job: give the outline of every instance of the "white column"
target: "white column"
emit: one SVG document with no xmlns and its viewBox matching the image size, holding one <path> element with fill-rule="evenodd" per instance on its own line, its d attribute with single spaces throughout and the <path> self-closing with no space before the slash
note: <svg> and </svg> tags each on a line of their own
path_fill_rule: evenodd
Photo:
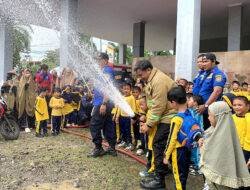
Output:
<svg viewBox="0 0 250 190">
<path fill-rule="evenodd" d="M 125 44 L 119 44 L 119 64 L 126 64 L 126 53 L 127 45 Z"/>
<path fill-rule="evenodd" d="M 178 0 L 177 9 L 177 22 L 176 45 L 176 57 L 175 74 L 175 78 L 182 77 L 180 78 L 185 78 L 188 80 L 192 80 L 197 70 L 196 65 L 196 58 L 199 52 L 200 36 L 200 26 L 201 4 L 201 0 Z"/>
<path fill-rule="evenodd" d="M 228 51 L 238 51 L 240 50 L 241 34 L 241 29 L 242 11 L 242 6 L 243 5 L 239 4 L 228 5 Z"/>
<path fill-rule="evenodd" d="M 72 45 L 70 45 L 70 40 L 71 30 L 77 31 L 77 14 L 78 4 L 78 0 L 62 0 L 60 1 L 61 5 L 61 20 L 60 41 L 60 66 L 63 67 L 70 65 L 69 55 L 72 54 Z"/>
<path fill-rule="evenodd" d="M 13 67 L 13 48 L 12 37 L 12 33 L 11 26 L 7 24 L 3 21 L 0 18 L 0 86 L 6 80 L 7 72 L 11 70 Z"/>
</svg>

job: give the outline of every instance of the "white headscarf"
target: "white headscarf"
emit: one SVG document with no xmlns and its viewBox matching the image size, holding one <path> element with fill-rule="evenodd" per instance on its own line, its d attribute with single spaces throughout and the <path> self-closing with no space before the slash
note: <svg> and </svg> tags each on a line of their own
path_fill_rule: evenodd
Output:
<svg viewBox="0 0 250 190">
<path fill-rule="evenodd" d="M 225 186 L 233 188 L 246 187 L 250 186 L 250 177 L 243 154 L 239 141 L 235 126 L 232 117 L 231 110 L 226 103 L 221 101 L 222 102 L 215 102 L 209 106 L 209 111 L 214 114 L 217 122 L 215 127 L 212 126 L 204 132 L 206 137 L 204 143 L 201 169 L 207 179 L 212 182 L 216 184 Z"/>
</svg>

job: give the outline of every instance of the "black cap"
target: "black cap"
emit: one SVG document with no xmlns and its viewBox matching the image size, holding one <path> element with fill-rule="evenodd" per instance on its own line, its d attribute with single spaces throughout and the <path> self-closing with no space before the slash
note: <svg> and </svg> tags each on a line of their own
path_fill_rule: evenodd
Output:
<svg viewBox="0 0 250 190">
<path fill-rule="evenodd" d="M 99 59 L 109 60 L 109 57 L 107 53 L 105 53 L 101 52 L 98 57 L 99 57 Z"/>
<path fill-rule="evenodd" d="M 204 54 L 203 58 L 205 58 L 212 61 L 213 63 L 214 61 L 217 66 L 220 62 L 217 61 L 216 58 L 215 54 L 211 53 L 208 53 Z"/>
</svg>

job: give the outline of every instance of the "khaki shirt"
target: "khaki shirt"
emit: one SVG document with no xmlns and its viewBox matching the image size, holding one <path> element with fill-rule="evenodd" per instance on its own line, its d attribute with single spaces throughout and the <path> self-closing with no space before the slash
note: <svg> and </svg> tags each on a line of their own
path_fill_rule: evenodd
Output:
<svg viewBox="0 0 250 190">
<path fill-rule="evenodd" d="M 160 123 L 166 123 L 170 124 L 171 119 L 174 115 L 176 113 L 175 111 L 170 109 L 169 104 L 167 98 L 167 94 L 170 89 L 176 85 L 174 81 L 169 77 L 165 74 L 159 70 L 155 68 L 153 68 L 150 75 L 145 87 L 145 92 L 147 101 L 147 105 L 151 113 L 149 118 L 147 118 L 147 125 L 151 127 L 153 127 Z"/>
</svg>

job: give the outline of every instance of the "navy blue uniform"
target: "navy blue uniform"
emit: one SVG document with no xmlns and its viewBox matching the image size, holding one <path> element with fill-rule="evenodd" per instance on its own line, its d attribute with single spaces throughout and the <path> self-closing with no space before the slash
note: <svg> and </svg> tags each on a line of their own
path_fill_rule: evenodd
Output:
<svg viewBox="0 0 250 190">
<path fill-rule="evenodd" d="M 212 70 L 206 71 L 200 75 L 200 77 L 197 81 L 197 86 L 196 90 L 194 94 L 197 95 L 201 96 L 203 100 L 204 105 L 205 104 L 211 95 L 214 89 L 214 87 L 220 87 L 224 88 L 227 78 L 226 80 L 226 76 L 216 65 Z M 210 128 L 210 123 L 208 119 L 208 113 L 206 112 L 203 113 L 204 126 L 204 130 L 206 130 L 209 126 Z M 217 100 L 221 100 L 221 96 L 219 96 Z"/>
<path fill-rule="evenodd" d="M 203 80 L 198 96 L 199 94 L 202 98 L 204 103 L 208 100 L 213 91 L 216 86 L 224 88 L 224 87 L 226 83 L 226 79 L 227 80 L 225 75 L 216 65 L 212 70 L 208 71 L 206 71 L 204 75 L 204 80 Z M 222 98 L 220 97 L 218 97 L 218 100 Z"/>
<path fill-rule="evenodd" d="M 92 116 L 90 124 L 90 129 L 91 135 L 93 140 L 92 141 L 95 145 L 98 150 L 102 147 L 102 139 L 101 130 L 103 130 L 103 133 L 105 138 L 108 142 L 111 147 L 111 148 L 115 149 L 116 139 L 116 135 L 115 126 L 112 120 L 112 116 L 111 111 L 114 105 L 110 102 L 108 102 L 107 107 L 106 113 L 104 116 L 100 114 L 100 106 L 101 106 L 103 102 L 104 96 L 99 90 L 95 88 L 94 91 L 94 97 L 93 102 L 94 108 L 93 106 Z M 103 69 L 103 73 L 109 75 L 111 79 L 114 79 L 114 73 L 113 69 L 109 66 L 105 66 Z"/>
<path fill-rule="evenodd" d="M 204 76 L 205 72 L 204 70 L 200 70 L 199 73 L 198 73 L 193 81 L 194 85 L 192 94 L 193 93 L 194 95 L 198 95 L 202 85 L 203 79 L 204 81 Z"/>
</svg>

